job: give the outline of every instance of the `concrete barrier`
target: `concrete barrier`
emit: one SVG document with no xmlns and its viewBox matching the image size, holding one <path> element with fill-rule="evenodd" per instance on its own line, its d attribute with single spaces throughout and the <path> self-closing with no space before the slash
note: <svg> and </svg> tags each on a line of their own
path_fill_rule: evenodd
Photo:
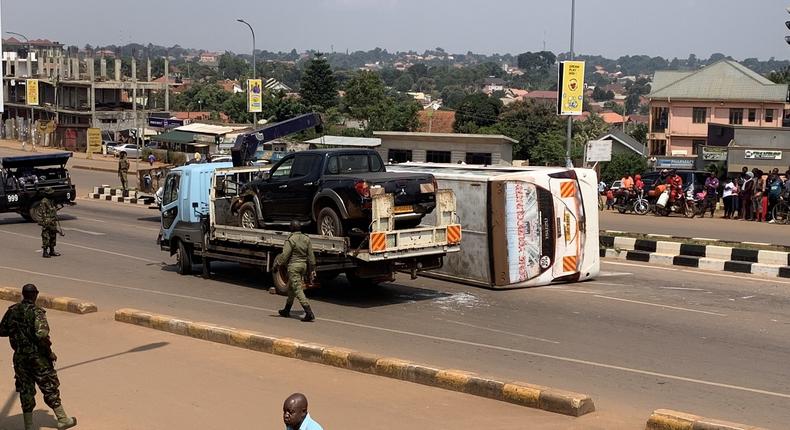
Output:
<svg viewBox="0 0 790 430">
<path fill-rule="evenodd" d="M 646 430 L 766 430 L 758 427 L 735 423 L 702 417 L 682 412 L 664 409 L 660 409 L 653 412 L 646 425 Z"/>
<path fill-rule="evenodd" d="M 84 314 L 97 312 L 97 307 L 94 303 L 81 301 L 70 297 L 56 297 L 46 294 L 40 293 L 37 300 L 37 305 L 47 309 L 51 309 L 78 314 Z M 14 288 L 0 287 L 0 299 L 8 301 L 17 302 L 22 301 L 21 288 Z"/>
<path fill-rule="evenodd" d="M 561 414 L 577 417 L 595 411 L 594 401 L 587 395 L 514 381 L 505 381 L 455 369 L 442 369 L 397 358 L 379 356 L 363 352 L 312 343 L 297 339 L 273 337 L 254 332 L 200 322 L 193 322 L 169 316 L 155 314 L 134 309 L 119 309 L 115 314 L 116 321 L 223 344 L 331 366 L 435 387 L 469 394 Z"/>
</svg>

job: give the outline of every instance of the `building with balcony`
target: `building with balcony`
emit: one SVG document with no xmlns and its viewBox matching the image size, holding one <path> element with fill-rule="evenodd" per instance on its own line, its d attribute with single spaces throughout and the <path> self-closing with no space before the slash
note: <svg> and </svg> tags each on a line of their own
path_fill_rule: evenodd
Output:
<svg viewBox="0 0 790 430">
<path fill-rule="evenodd" d="M 690 72 L 670 71 L 656 71 L 651 92 L 648 96 L 650 108 L 648 147 L 650 156 L 696 156 L 700 148 L 706 145 L 709 123 L 727 124 L 769 128 L 781 126 L 788 99 L 788 85 L 776 84 L 735 61 L 723 60 L 699 70 Z"/>
</svg>

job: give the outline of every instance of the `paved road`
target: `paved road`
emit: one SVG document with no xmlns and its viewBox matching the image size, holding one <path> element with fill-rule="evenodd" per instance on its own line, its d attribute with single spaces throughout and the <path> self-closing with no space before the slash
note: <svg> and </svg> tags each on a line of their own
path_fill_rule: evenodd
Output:
<svg viewBox="0 0 790 430">
<path fill-rule="evenodd" d="M 592 428 L 641 428 L 652 409 L 669 408 L 779 429 L 786 425 L 790 403 L 790 310 L 790 282 L 617 262 L 604 263 L 604 275 L 594 282 L 514 291 L 490 291 L 427 279 L 411 281 L 404 278 L 374 290 L 352 289 L 340 278 L 335 284 L 310 294 L 320 321 L 312 325 L 273 316 L 283 299 L 265 292 L 269 280 L 263 275 L 231 265 L 214 265 L 214 280 L 176 275 L 172 259 L 158 251 L 154 242 L 158 229 L 156 211 L 106 202 L 80 200 L 78 206 L 64 210 L 63 226 L 68 231 L 61 247 L 64 257 L 44 261 L 38 257 L 39 230 L 12 215 L 0 217 L 0 269 L 4 281 L 17 284 L 33 280 L 54 293 L 92 299 L 105 309 L 131 307 L 346 347 L 588 393 L 595 398 L 599 413 L 578 420 Z M 620 424 L 596 426 L 599 419 Z"/>
<path fill-rule="evenodd" d="M 637 233 L 648 233 L 667 234 L 685 237 L 700 237 L 740 242 L 760 242 L 790 246 L 790 225 L 778 225 L 735 220 L 728 220 L 719 218 L 720 212 L 716 218 L 699 218 L 689 219 L 674 215 L 667 217 L 660 217 L 650 214 L 643 216 L 631 214 L 621 214 L 611 211 L 603 211 L 600 220 L 600 229 L 623 231 Z"/>
</svg>

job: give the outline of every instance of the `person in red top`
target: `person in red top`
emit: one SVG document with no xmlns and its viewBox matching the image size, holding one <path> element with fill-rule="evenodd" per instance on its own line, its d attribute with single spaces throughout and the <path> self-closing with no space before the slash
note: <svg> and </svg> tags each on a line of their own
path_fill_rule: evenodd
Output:
<svg viewBox="0 0 790 430">
<path fill-rule="evenodd" d="M 644 183 L 641 178 L 641 175 L 637 175 L 639 174 L 635 175 L 635 183 L 634 185 L 637 191 L 637 192 L 643 190 L 644 188 Z"/>
<path fill-rule="evenodd" d="M 673 169 L 670 173 L 668 184 L 670 187 L 670 201 L 674 201 L 680 196 L 682 196 L 683 190 L 683 182 L 682 178 L 678 175 L 676 170 Z"/>
</svg>

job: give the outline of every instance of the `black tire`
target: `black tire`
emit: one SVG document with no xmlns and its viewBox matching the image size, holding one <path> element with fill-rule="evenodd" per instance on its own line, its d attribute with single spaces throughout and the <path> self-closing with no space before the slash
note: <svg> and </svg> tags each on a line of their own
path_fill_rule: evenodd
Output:
<svg viewBox="0 0 790 430">
<path fill-rule="evenodd" d="M 28 222 L 32 222 L 34 221 L 32 217 L 30 215 L 28 211 L 23 211 L 19 214 Z"/>
<path fill-rule="evenodd" d="M 35 201 L 30 204 L 30 205 L 27 211 L 28 217 L 29 217 L 31 221 L 38 223 L 40 220 L 40 208 L 41 204 L 40 201 Z"/>
<path fill-rule="evenodd" d="M 617 205 L 616 207 L 619 213 L 621 214 L 625 214 L 626 212 L 627 211 L 625 206 L 623 205 Z"/>
<path fill-rule="evenodd" d="M 272 280 L 274 288 L 277 294 L 283 296 L 287 295 L 289 290 L 287 269 L 285 266 L 281 266 L 276 269 L 272 271 Z"/>
<path fill-rule="evenodd" d="M 249 201 L 243 204 L 240 208 L 238 213 L 239 219 L 239 226 L 248 229 L 255 229 L 259 228 L 259 223 L 257 217 L 257 213 L 254 202 Z"/>
<path fill-rule="evenodd" d="M 176 252 L 177 266 L 178 273 L 181 275 L 188 275 L 192 274 L 192 253 L 186 246 L 183 242 L 179 241 L 178 243 L 178 247 Z"/>
<path fill-rule="evenodd" d="M 685 207 L 684 214 L 687 218 L 692 219 L 697 215 L 697 210 L 696 206 L 693 202 L 689 201 L 685 201 Z"/>
<path fill-rule="evenodd" d="M 329 207 L 324 207 L 319 212 L 316 221 L 316 225 L 317 233 L 320 235 L 336 237 L 343 237 L 345 233 L 341 218 L 333 208 Z"/>
<path fill-rule="evenodd" d="M 641 215 L 645 215 L 650 211 L 650 207 L 649 203 L 645 200 L 637 200 L 634 204 L 634 205 L 633 209 L 636 214 Z"/>
<path fill-rule="evenodd" d="M 787 224 L 789 220 L 790 214 L 790 206 L 784 201 L 779 203 L 773 208 L 772 213 L 772 217 L 777 224 Z"/>
</svg>

